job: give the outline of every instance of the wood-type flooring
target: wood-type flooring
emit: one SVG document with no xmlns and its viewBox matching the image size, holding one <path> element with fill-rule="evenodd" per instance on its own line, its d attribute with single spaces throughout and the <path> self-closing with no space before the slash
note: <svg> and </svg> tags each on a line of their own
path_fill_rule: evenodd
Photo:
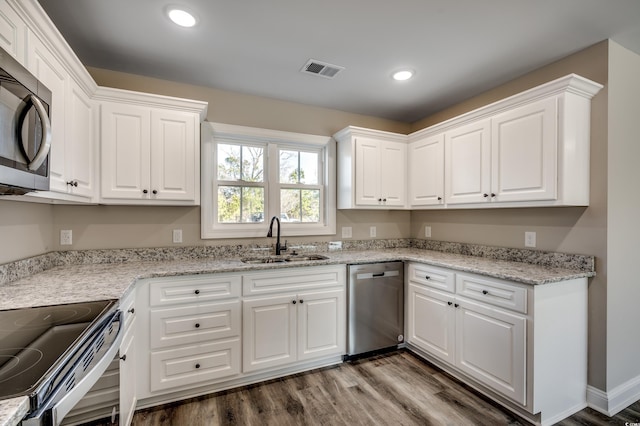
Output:
<svg viewBox="0 0 640 426">
<path fill-rule="evenodd" d="M 474 426 L 525 425 L 529 424 L 440 370 L 406 351 L 399 351 L 375 356 L 253 385 L 135 412 L 133 426 L 170 425 L 174 426 L 245 425 L 349 425 L 429 425 Z M 559 426 L 590 425 L 624 425 L 640 422 L 640 401 L 611 418 L 588 408 L 560 422 Z M 91 422 L 95 426 L 109 425 L 109 422 Z"/>
</svg>

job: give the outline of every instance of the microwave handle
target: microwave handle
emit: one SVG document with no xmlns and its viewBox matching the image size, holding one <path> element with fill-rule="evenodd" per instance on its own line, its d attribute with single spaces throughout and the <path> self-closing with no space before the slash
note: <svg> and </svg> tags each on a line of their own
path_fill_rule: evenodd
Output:
<svg viewBox="0 0 640 426">
<path fill-rule="evenodd" d="M 30 99 L 40 117 L 42 125 L 42 142 L 37 153 L 33 159 L 28 165 L 29 170 L 37 170 L 45 160 L 50 150 L 51 140 L 51 124 L 46 110 L 40 100 L 35 95 L 30 95 Z"/>
</svg>

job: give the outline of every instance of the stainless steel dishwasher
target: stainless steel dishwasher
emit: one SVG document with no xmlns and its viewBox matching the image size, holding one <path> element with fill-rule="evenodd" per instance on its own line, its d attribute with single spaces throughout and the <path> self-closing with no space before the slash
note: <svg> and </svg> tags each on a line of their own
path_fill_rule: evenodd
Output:
<svg viewBox="0 0 640 426">
<path fill-rule="evenodd" d="M 348 339 L 347 358 L 368 352 L 395 347 L 404 340 L 404 268 L 402 262 L 386 262 L 380 263 L 353 265 L 348 265 L 349 280 L 348 285 Z"/>
</svg>

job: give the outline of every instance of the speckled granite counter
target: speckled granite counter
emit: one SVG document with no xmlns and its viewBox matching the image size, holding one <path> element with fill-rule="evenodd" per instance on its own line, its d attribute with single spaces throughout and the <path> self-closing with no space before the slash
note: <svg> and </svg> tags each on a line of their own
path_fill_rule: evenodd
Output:
<svg viewBox="0 0 640 426">
<path fill-rule="evenodd" d="M 412 243 L 413 247 L 404 247 L 400 244 L 387 242 L 381 246 L 356 246 L 357 250 L 342 250 L 326 252 L 326 248 L 319 248 L 328 260 L 288 263 L 248 264 L 241 262 L 240 257 L 248 252 L 237 249 L 220 250 L 211 256 L 203 256 L 203 252 L 197 248 L 182 250 L 178 256 L 169 249 L 163 249 L 72 252 L 60 252 L 57 259 L 48 254 L 36 260 L 43 271 L 14 280 L 7 279 L 6 276 L 15 277 L 17 273 L 5 267 L 3 271 L 5 282 L 0 281 L 0 310 L 110 299 L 119 299 L 132 290 L 138 279 L 181 275 L 247 271 L 334 264 L 354 264 L 400 260 L 419 262 L 534 285 L 541 285 L 572 279 L 594 276 L 594 260 L 592 256 L 572 255 L 525 250 L 496 248 L 442 242 Z M 26 398 L 0 401 L 0 426 L 17 424 L 27 411 Z M 26 268 L 33 272 L 33 265 L 27 264 Z"/>
</svg>

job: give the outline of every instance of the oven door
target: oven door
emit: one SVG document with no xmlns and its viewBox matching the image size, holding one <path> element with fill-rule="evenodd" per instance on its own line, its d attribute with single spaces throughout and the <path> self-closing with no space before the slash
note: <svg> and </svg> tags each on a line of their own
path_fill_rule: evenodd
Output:
<svg viewBox="0 0 640 426">
<path fill-rule="evenodd" d="M 37 409 L 28 415 L 22 422 L 23 426 L 44 425 L 59 425 L 63 419 L 93 386 L 102 375 L 116 355 L 122 341 L 123 333 L 122 312 L 118 310 L 108 315 L 87 337 L 78 347 L 70 362 L 60 368 L 62 375 L 61 380 L 56 381 L 55 388 Z"/>
</svg>

